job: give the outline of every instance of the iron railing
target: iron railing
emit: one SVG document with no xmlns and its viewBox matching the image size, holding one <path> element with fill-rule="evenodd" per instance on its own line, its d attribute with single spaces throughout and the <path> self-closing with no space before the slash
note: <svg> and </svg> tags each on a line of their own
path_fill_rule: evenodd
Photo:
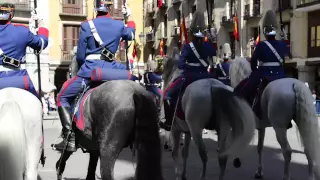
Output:
<svg viewBox="0 0 320 180">
<path fill-rule="evenodd" d="M 175 25 L 173 26 L 172 27 L 171 32 L 171 36 L 174 37 L 181 35 L 180 34 L 180 27 L 176 25 Z"/>
<path fill-rule="evenodd" d="M 302 7 L 316 4 L 320 3 L 320 0 L 297 0 L 297 5 L 298 7 Z"/>
<path fill-rule="evenodd" d="M 84 7 L 83 0 L 60 0 L 61 4 L 61 14 L 65 15 L 80 16 L 86 16 L 85 8 Z"/>
<path fill-rule="evenodd" d="M 75 52 L 74 51 L 74 47 L 78 45 L 75 45 L 71 44 L 67 43 L 66 45 L 61 46 L 61 60 L 66 61 L 71 61 L 73 58 Z M 69 42 L 71 43 L 73 41 Z"/>
<path fill-rule="evenodd" d="M 146 42 L 154 42 L 155 40 L 155 36 L 153 32 L 149 32 L 147 33 L 146 34 Z"/>
</svg>

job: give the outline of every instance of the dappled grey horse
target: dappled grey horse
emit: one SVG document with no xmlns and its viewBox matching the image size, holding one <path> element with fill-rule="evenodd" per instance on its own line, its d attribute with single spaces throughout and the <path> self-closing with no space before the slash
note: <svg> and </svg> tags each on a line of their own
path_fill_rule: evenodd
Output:
<svg viewBox="0 0 320 180">
<path fill-rule="evenodd" d="M 199 151 L 200 157 L 202 161 L 202 169 L 201 180 L 206 179 L 207 153 L 202 137 L 202 132 L 204 128 L 212 129 L 214 128 L 218 131 L 219 141 L 219 158 L 220 172 L 219 179 L 223 180 L 228 156 L 243 152 L 250 142 L 253 136 L 255 124 L 254 119 L 254 115 L 251 109 L 245 101 L 236 97 L 224 84 L 217 80 L 213 79 L 202 79 L 194 82 L 187 87 L 182 98 L 182 109 L 185 114 L 185 120 L 182 120 L 177 117 L 174 119 L 171 131 L 171 135 L 173 140 L 173 150 L 172 155 L 175 165 L 176 180 L 181 178 L 186 180 L 186 166 L 188 155 L 190 141 L 192 137 Z M 181 71 L 177 67 L 179 56 L 177 51 L 173 55 L 173 57 L 164 60 L 164 71 L 163 75 L 164 81 L 164 87 L 166 87 L 180 75 Z M 182 151 L 183 161 L 183 170 L 181 176 L 179 171 L 178 164 L 179 141 L 181 133 L 185 133 L 184 146 Z M 230 132 L 230 128 L 232 128 L 232 140 L 228 146 L 226 139 Z"/>
<path fill-rule="evenodd" d="M 262 152 L 265 134 L 265 128 L 272 126 L 275 131 L 277 140 L 281 147 L 285 161 L 284 166 L 284 173 L 283 180 L 290 180 L 290 170 L 289 172 L 292 150 L 288 142 L 286 133 L 288 126 L 293 118 L 297 125 L 304 144 L 306 156 L 308 160 L 309 174 L 309 180 L 314 180 L 313 165 L 313 160 L 320 166 L 320 157 L 318 152 L 320 148 L 319 139 L 319 131 L 315 108 L 310 90 L 304 83 L 296 79 L 290 78 L 285 78 L 270 82 L 266 87 L 262 94 L 261 101 L 262 115 L 263 119 L 257 121 L 258 137 L 259 135 L 257 149 L 259 156 L 259 164 L 258 169 L 255 175 L 256 178 L 263 178 Z M 243 58 L 236 58 L 232 63 L 230 70 L 231 85 L 235 87 L 244 79 L 250 75 L 251 71 L 250 65 L 247 59 Z"/>
<path fill-rule="evenodd" d="M 100 165 L 102 180 L 113 180 L 113 169 L 118 156 L 122 149 L 129 146 L 132 147 L 133 151 L 137 151 L 137 164 L 135 178 L 137 180 L 162 180 L 160 139 L 159 134 L 157 111 L 156 105 L 151 94 L 137 83 L 127 80 L 117 80 L 106 82 L 99 86 L 89 95 L 81 108 L 83 108 L 84 127 L 84 131 L 75 129 L 76 133 L 77 143 L 90 152 L 90 160 L 86 180 L 95 180 L 95 175 L 97 163 L 100 156 Z M 72 153 L 70 152 L 64 152 L 63 156 L 56 163 L 58 179 L 62 179 L 62 174 L 66 165 L 66 162 Z M 73 61 L 70 67 L 72 71 L 78 71 L 78 65 L 76 61 Z"/>
</svg>

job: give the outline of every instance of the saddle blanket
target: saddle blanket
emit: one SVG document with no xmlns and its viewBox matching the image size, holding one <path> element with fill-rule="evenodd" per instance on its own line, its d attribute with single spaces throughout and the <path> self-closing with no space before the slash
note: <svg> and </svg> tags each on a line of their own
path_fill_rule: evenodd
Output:
<svg viewBox="0 0 320 180">
<path fill-rule="evenodd" d="M 93 88 L 84 93 L 84 95 L 78 99 L 73 109 L 73 116 L 72 118 L 76 125 L 77 129 L 81 130 L 79 131 L 84 131 L 85 122 L 84 117 L 84 105 L 86 101 L 89 96 L 95 89 L 96 88 Z"/>
</svg>

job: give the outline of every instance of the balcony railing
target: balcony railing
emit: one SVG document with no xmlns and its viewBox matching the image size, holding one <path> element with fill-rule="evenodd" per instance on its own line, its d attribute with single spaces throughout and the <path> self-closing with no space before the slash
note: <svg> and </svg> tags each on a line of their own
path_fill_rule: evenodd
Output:
<svg viewBox="0 0 320 180">
<path fill-rule="evenodd" d="M 172 0 L 172 4 L 175 5 L 181 4 L 183 0 Z"/>
<path fill-rule="evenodd" d="M 31 7 L 30 0 L 10 0 L 6 2 L 11 3 L 15 5 L 15 10 L 18 11 L 30 11 L 31 9 Z"/>
<path fill-rule="evenodd" d="M 151 14 L 155 12 L 155 4 L 152 0 L 152 2 L 148 2 L 147 7 L 147 13 Z"/>
<path fill-rule="evenodd" d="M 86 14 L 85 9 L 83 4 L 83 0 L 71 0 L 73 1 L 67 0 L 60 0 L 61 4 L 61 15 L 65 15 L 78 16 L 86 16 Z"/>
<path fill-rule="evenodd" d="M 297 0 L 297 7 L 304 7 L 316 4 L 319 4 L 320 2 L 320 0 Z"/>
<path fill-rule="evenodd" d="M 244 19 L 248 19 L 252 17 L 259 17 L 261 15 L 260 10 L 260 3 L 256 3 L 252 4 L 253 6 L 252 14 L 250 11 L 250 4 L 246 4 L 244 8 Z"/>
<path fill-rule="evenodd" d="M 224 25 L 233 23 L 233 15 L 230 16 L 230 14 L 228 17 L 225 11 L 224 11 L 222 12 L 221 13 L 221 25 Z"/>
<path fill-rule="evenodd" d="M 171 37 L 175 37 L 180 35 L 180 27 L 175 25 L 173 27 L 172 25 L 171 33 Z"/>
<path fill-rule="evenodd" d="M 155 36 L 153 32 L 149 32 L 147 33 L 146 34 L 146 42 L 154 42 L 155 40 Z"/>
<path fill-rule="evenodd" d="M 66 61 L 70 61 L 72 60 L 74 55 L 77 52 L 74 52 L 75 49 L 73 48 L 77 46 L 76 45 L 68 44 L 66 45 L 61 46 L 61 60 Z"/>
</svg>

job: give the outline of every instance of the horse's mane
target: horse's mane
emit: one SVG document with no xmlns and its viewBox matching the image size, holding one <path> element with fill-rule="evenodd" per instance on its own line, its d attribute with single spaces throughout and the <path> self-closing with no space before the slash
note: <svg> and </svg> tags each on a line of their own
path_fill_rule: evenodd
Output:
<svg viewBox="0 0 320 180">
<path fill-rule="evenodd" d="M 175 79 L 179 76 L 181 75 L 182 71 L 178 69 L 178 65 L 180 56 L 179 50 L 176 46 L 173 50 L 172 56 L 170 57 L 164 58 L 163 66 L 164 68 L 163 74 L 164 84 L 164 88 L 165 88 Z"/>
<path fill-rule="evenodd" d="M 234 87 L 235 87 L 244 79 L 249 76 L 252 71 L 251 68 L 249 61 L 246 58 L 242 57 L 236 57 L 232 62 L 229 72 L 231 82 L 231 86 Z"/>
</svg>

